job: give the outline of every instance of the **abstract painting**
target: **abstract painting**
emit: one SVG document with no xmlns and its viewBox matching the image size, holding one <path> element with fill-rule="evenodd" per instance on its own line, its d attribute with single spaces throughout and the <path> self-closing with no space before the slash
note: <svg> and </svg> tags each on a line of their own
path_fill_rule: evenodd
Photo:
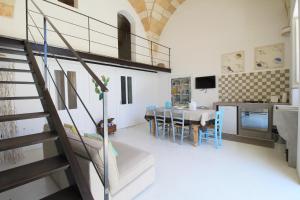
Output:
<svg viewBox="0 0 300 200">
<path fill-rule="evenodd" d="M 236 52 L 225 54 L 222 55 L 222 73 L 225 74 L 236 73 L 240 72 L 244 72 L 245 68 L 245 52 L 243 51 L 238 51 Z"/>
<path fill-rule="evenodd" d="M 265 69 L 280 68 L 284 66 L 284 44 L 280 43 L 282 44 L 277 44 L 260 47 L 256 48 L 255 51 L 255 69 Z"/>
<path fill-rule="evenodd" d="M 0 0 L 0 16 L 11 17 L 13 17 L 14 14 L 15 0 Z"/>
</svg>

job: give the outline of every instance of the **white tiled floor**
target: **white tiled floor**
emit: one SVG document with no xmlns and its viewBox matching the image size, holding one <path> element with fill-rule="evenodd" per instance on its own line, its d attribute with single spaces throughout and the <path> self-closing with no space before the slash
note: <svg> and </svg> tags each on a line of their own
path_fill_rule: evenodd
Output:
<svg viewBox="0 0 300 200">
<path fill-rule="evenodd" d="M 192 141 L 185 141 L 184 145 L 175 144 L 167 139 L 156 139 L 149 134 L 147 124 L 140 125 L 121 130 L 111 138 L 132 145 L 150 152 L 155 156 L 156 162 L 156 180 L 154 184 L 135 199 L 138 200 L 220 200 L 300 200 L 300 184 L 298 181 L 296 170 L 287 166 L 282 149 L 279 145 L 274 149 L 267 148 L 234 142 L 224 141 L 224 146 L 220 149 L 216 149 L 210 144 L 204 144 L 195 148 L 189 143 Z"/>
<path fill-rule="evenodd" d="M 111 137 L 111 139 L 123 142 L 145 150 L 152 153 L 155 157 L 156 161 L 156 180 L 154 184 L 136 198 L 136 200 L 241 200 L 300 200 L 300 186 L 296 172 L 296 170 L 288 167 L 284 159 L 284 155 L 281 148 L 272 149 L 239 143 L 234 142 L 224 141 L 224 146 L 220 149 L 216 149 L 210 144 L 204 144 L 196 148 L 191 145 L 191 141 L 186 140 L 183 145 L 175 144 L 167 139 L 157 139 L 150 135 L 146 124 L 136 126 L 121 130 L 115 135 Z M 57 191 L 57 188 L 51 179 L 45 178 L 9 191 L 0 194 L 0 200 L 35 200 Z M 42 158 L 42 150 L 31 150 L 26 152 L 26 163 L 34 161 Z M 1 166 L 0 171 L 7 167 Z"/>
</svg>

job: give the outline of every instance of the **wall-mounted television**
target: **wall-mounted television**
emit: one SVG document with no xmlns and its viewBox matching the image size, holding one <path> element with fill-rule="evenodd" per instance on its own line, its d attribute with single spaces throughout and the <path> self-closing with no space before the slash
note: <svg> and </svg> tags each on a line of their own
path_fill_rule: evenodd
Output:
<svg viewBox="0 0 300 200">
<path fill-rule="evenodd" d="M 204 77 L 196 77 L 195 80 L 196 89 L 205 89 L 216 88 L 216 81 L 215 76 L 208 76 Z"/>
</svg>

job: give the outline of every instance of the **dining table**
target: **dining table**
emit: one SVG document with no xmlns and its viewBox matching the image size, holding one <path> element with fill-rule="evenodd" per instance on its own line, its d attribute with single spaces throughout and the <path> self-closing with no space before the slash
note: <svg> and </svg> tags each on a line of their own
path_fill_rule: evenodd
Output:
<svg viewBox="0 0 300 200">
<path fill-rule="evenodd" d="M 204 108 L 191 109 L 183 107 L 174 107 L 170 108 L 158 107 L 159 108 L 155 108 L 155 113 L 161 113 L 165 111 L 170 111 L 175 113 L 182 112 L 184 113 L 184 120 L 189 123 L 190 133 L 193 129 L 193 145 L 196 146 L 198 145 L 199 136 L 198 133 L 199 129 L 205 130 L 209 124 L 209 120 L 210 121 L 215 119 L 215 113 L 216 111 L 212 109 L 202 109 Z M 156 124 L 155 123 L 154 111 L 146 111 L 145 118 L 147 121 L 152 120 L 152 124 Z M 153 125 L 151 131 L 154 136 L 156 135 L 156 127 Z M 166 120 L 167 119 L 171 117 L 166 116 Z"/>
</svg>

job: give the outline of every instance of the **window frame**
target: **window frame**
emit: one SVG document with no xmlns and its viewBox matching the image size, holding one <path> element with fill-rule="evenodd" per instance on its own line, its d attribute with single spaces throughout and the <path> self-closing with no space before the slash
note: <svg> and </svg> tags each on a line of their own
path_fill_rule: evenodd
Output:
<svg viewBox="0 0 300 200">
<path fill-rule="evenodd" d="M 77 109 L 78 107 L 77 99 L 77 95 L 75 91 L 76 89 L 77 91 L 77 75 L 76 71 L 67 71 L 67 76 L 70 81 L 71 82 L 67 81 L 67 85 L 68 107 L 70 110 L 73 109 Z M 71 85 L 72 83 L 72 87 Z M 74 90 L 73 88 L 74 86 Z"/>
<path fill-rule="evenodd" d="M 66 102 L 66 91 L 65 78 L 64 74 L 62 70 L 54 70 L 55 82 L 56 85 L 58 90 L 56 90 L 56 103 L 57 108 L 59 111 L 63 110 L 67 110 L 66 109 L 64 105 L 64 102 Z"/>
<path fill-rule="evenodd" d="M 128 105 L 133 104 L 133 80 L 132 76 L 122 76 L 120 77 L 121 87 L 121 102 L 120 100 L 121 105 Z"/>
<path fill-rule="evenodd" d="M 127 103 L 127 87 L 126 80 L 126 76 L 121 76 L 121 80 L 120 78 L 121 82 L 121 103 L 122 105 L 126 105 Z"/>
<path fill-rule="evenodd" d="M 299 10 L 299 4 L 298 6 L 299 0 L 296 0 L 295 2 L 293 11 L 292 16 L 292 30 L 293 38 L 292 36 L 293 50 L 293 70 L 294 74 L 293 79 L 293 83 L 294 87 L 299 87 L 300 81 L 300 40 L 300 27 L 299 12 L 298 12 L 296 16 L 297 9 Z"/>
</svg>

